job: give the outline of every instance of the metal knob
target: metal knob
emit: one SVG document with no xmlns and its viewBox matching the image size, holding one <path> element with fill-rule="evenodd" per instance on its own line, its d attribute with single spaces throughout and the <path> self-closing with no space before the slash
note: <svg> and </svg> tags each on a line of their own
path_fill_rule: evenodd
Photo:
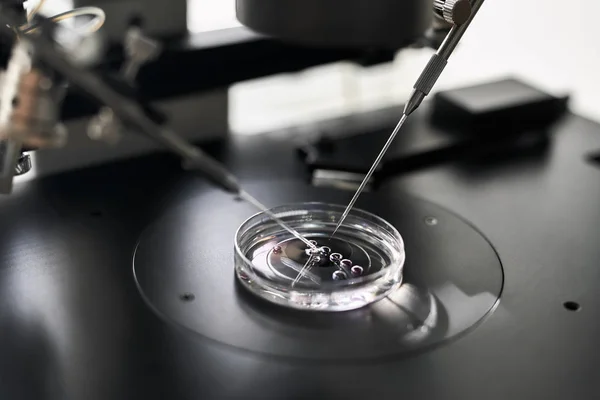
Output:
<svg viewBox="0 0 600 400">
<path fill-rule="evenodd" d="M 122 125 L 120 121 L 116 116 L 111 108 L 107 107 L 102 107 L 99 113 L 93 118 L 90 121 L 87 132 L 89 137 L 93 140 L 101 140 L 110 144 L 115 144 L 120 141 L 122 134 Z"/>
<path fill-rule="evenodd" d="M 469 0 L 434 0 L 434 11 L 436 15 L 451 24 L 457 25 L 461 25 L 468 21 L 471 15 L 472 8 Z"/>
<path fill-rule="evenodd" d="M 125 39 L 125 51 L 127 59 L 122 68 L 121 74 L 129 83 L 133 84 L 140 68 L 146 63 L 154 60 L 159 57 L 163 47 L 156 41 L 144 36 L 140 28 L 133 26 L 127 31 Z"/>
<path fill-rule="evenodd" d="M 32 165 L 31 156 L 28 154 L 21 154 L 17 161 L 14 174 L 15 176 L 19 176 L 24 174 L 28 172 L 32 169 Z"/>
</svg>

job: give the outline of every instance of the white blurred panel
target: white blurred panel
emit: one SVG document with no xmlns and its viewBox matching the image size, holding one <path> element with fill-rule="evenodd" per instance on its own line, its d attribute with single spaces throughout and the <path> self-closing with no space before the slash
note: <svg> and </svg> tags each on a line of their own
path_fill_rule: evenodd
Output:
<svg viewBox="0 0 600 400">
<path fill-rule="evenodd" d="M 193 33 L 205 32 L 206 31 L 230 28 L 241 25 L 237 21 L 235 13 L 235 0 L 187 0 L 188 8 L 188 30 Z"/>
<path fill-rule="evenodd" d="M 435 90 L 467 85 L 512 76 L 520 77 L 544 90 L 557 94 L 572 93 L 572 109 L 583 116 L 600 121 L 600 53 L 598 49 L 600 2 L 596 0 L 487 0 L 447 67 Z M 346 115 L 358 111 L 372 109 L 404 101 L 410 92 L 413 84 L 432 52 L 428 50 L 406 50 L 401 52 L 393 66 L 382 66 L 365 70 L 344 64 L 322 67 L 296 74 L 274 77 L 235 86 L 231 92 L 231 125 L 235 132 L 248 134 L 264 130 L 280 128 L 327 116 Z"/>
</svg>

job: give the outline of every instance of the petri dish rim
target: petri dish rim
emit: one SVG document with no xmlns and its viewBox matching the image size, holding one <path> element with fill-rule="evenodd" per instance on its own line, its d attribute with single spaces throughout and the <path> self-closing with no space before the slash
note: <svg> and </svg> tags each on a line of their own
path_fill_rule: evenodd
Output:
<svg viewBox="0 0 600 400">
<path fill-rule="evenodd" d="M 254 214 L 247 218 L 237 229 L 234 236 L 234 240 L 235 256 L 240 257 L 252 274 L 251 278 L 260 286 L 292 293 L 294 292 L 306 294 L 313 293 L 321 293 L 325 291 L 334 291 L 339 292 L 356 290 L 352 285 L 368 282 L 373 284 L 384 276 L 396 270 L 402 271 L 406 261 L 405 245 L 402 237 L 396 228 L 384 219 L 370 212 L 357 208 L 353 208 L 349 215 L 363 219 L 363 216 L 374 219 L 379 226 L 377 228 L 384 228 L 392 236 L 396 243 L 399 256 L 396 262 L 397 266 L 392 270 L 388 267 L 384 268 L 376 273 L 366 276 L 353 278 L 346 281 L 348 285 L 342 287 L 338 284 L 325 282 L 318 288 L 304 288 L 297 290 L 263 279 L 254 272 L 253 263 L 244 253 L 240 247 L 239 238 L 243 229 L 248 229 L 247 224 L 254 219 L 262 215 L 268 218 L 267 214 L 261 211 Z M 322 202 L 300 202 L 298 203 L 289 203 L 270 208 L 269 210 L 278 216 L 277 209 L 283 209 L 309 207 L 322 207 L 320 211 L 339 211 L 340 216 L 345 211 L 345 206 Z M 236 265 L 236 275 L 238 274 Z"/>
</svg>

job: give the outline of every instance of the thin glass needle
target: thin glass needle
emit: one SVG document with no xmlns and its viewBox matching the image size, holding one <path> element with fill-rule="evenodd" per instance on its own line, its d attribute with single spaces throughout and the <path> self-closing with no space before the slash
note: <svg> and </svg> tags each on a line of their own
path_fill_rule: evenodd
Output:
<svg viewBox="0 0 600 400">
<path fill-rule="evenodd" d="M 321 279 L 315 274 L 311 272 L 304 269 L 303 268 L 302 264 L 298 263 L 297 263 L 293 260 L 286 257 L 281 257 L 281 260 L 284 265 L 298 272 L 304 271 L 303 274 L 305 277 L 309 279 L 315 283 L 319 285 L 321 283 Z"/>
<path fill-rule="evenodd" d="M 312 243 L 303 237 L 297 231 L 290 227 L 261 203 L 255 198 L 244 190 L 239 191 L 239 196 L 266 214 L 279 225 L 289 232 L 295 237 L 305 243 L 308 247 L 312 249 L 318 248 Z"/>
<path fill-rule="evenodd" d="M 408 116 L 404 113 L 402 117 L 396 126 L 383 148 L 374 162 L 371 168 L 360 185 L 351 201 L 350 201 L 331 236 L 332 238 L 341 226 L 354 206 L 356 202 L 364 190 L 369 181 L 385 155 L 396 136 L 405 122 Z"/>
<path fill-rule="evenodd" d="M 291 287 L 294 287 L 304 275 L 306 270 L 309 268 L 312 263 L 313 257 L 315 256 L 311 255 L 310 255 L 306 263 L 300 271 L 299 273 L 293 282 L 292 281 Z"/>
</svg>

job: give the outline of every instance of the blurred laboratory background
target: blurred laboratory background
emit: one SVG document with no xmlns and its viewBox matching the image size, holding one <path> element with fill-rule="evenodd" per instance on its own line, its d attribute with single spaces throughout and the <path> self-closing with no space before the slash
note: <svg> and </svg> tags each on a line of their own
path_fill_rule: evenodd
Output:
<svg viewBox="0 0 600 400">
<path fill-rule="evenodd" d="M 458 47 L 433 91 L 480 83 L 507 77 L 515 77 L 555 95 L 571 94 L 570 106 L 574 112 L 600 122 L 600 56 L 596 41 L 600 34 L 597 17 L 600 13 L 600 2 L 593 0 L 574 0 L 566 2 L 561 0 L 490 0 L 485 3 Z M 249 134 L 296 125 L 309 120 L 342 116 L 401 103 L 406 100 L 417 77 L 433 52 L 431 49 L 403 49 L 398 53 L 395 62 L 366 68 L 349 63 L 337 63 L 290 74 L 284 74 L 236 84 L 230 88 L 229 107 L 230 125 L 234 133 Z M 189 32 L 196 33 L 240 27 L 236 18 L 235 0 L 187 0 L 187 21 Z M 50 0 L 43 7 L 50 14 L 73 8 L 75 0 Z M 106 10 L 111 1 L 77 1 L 77 5 L 102 5 Z M 165 14 L 164 19 L 176 18 L 175 14 Z M 230 68 L 244 67 L 237 65 Z"/>
</svg>

